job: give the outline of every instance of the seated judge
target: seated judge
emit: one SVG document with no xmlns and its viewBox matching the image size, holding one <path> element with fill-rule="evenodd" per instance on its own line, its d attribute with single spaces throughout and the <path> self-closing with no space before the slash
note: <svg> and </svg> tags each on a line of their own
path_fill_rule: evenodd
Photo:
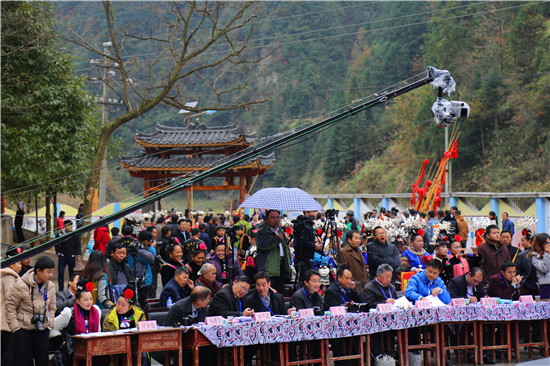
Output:
<svg viewBox="0 0 550 366">
<path fill-rule="evenodd" d="M 447 288 L 452 299 L 453 298 L 468 298 L 471 304 L 472 303 L 478 302 L 481 298 L 486 296 L 486 292 L 483 283 L 482 285 L 484 275 L 482 269 L 478 267 L 473 267 L 468 273 L 452 278 L 449 282 Z"/>
<path fill-rule="evenodd" d="M 225 317 L 232 316 L 254 316 L 254 310 L 246 306 L 244 298 L 250 287 L 250 279 L 246 276 L 241 276 L 234 280 L 232 284 L 224 287 L 215 295 L 209 307 L 208 312 L 208 316 L 221 316 Z"/>
<path fill-rule="evenodd" d="M 378 304 L 385 303 L 394 303 L 397 296 L 397 292 L 395 286 L 391 284 L 393 273 L 393 268 L 388 264 L 382 264 L 377 268 L 376 275 L 376 279 L 367 284 L 364 288 L 362 294 L 365 303 L 367 303 L 369 308 L 376 308 Z"/>
<path fill-rule="evenodd" d="M 185 267 L 178 267 L 175 272 L 173 277 L 163 288 L 160 295 L 160 307 L 166 307 L 167 305 L 168 298 L 171 298 L 173 304 L 174 303 L 180 300 L 189 296 L 194 287 L 193 282 L 189 278 L 189 270 Z"/>
<path fill-rule="evenodd" d="M 204 322 L 207 315 L 207 307 L 210 301 L 211 292 L 207 287 L 198 286 L 192 290 L 189 296 L 176 302 L 170 309 L 168 313 L 164 325 L 176 327 L 182 325 L 190 325 L 199 322 Z"/>
<path fill-rule="evenodd" d="M 285 315 L 284 306 L 284 300 L 282 295 L 274 292 L 271 288 L 271 282 L 267 272 L 263 271 L 257 273 L 254 278 L 255 280 L 255 289 L 248 294 L 245 299 L 246 307 L 253 309 L 256 312 L 270 312 L 271 315 Z"/>
<path fill-rule="evenodd" d="M 516 274 L 516 264 L 510 260 L 505 260 L 501 266 L 500 273 L 496 274 L 490 278 L 489 284 L 487 290 L 487 294 L 491 297 L 496 297 L 504 299 L 518 300 L 520 295 L 520 289 L 522 278 L 521 276 Z"/>
<path fill-rule="evenodd" d="M 425 270 L 417 273 L 411 277 L 407 285 L 405 293 L 406 298 L 414 304 L 417 300 L 422 300 L 431 295 L 435 297 L 437 296 L 444 304 L 448 304 L 451 302 L 451 298 L 442 279 L 439 276 L 441 268 L 441 263 L 438 259 L 433 259 L 428 262 Z"/>
<path fill-rule="evenodd" d="M 368 306 L 370 308 L 376 308 L 378 304 L 388 303 L 393 304 L 397 296 L 397 292 L 394 285 L 391 284 L 393 273 L 393 268 L 388 264 L 382 264 L 377 268 L 375 280 L 368 283 L 364 288 L 362 294 L 364 301 Z M 384 354 L 384 349 L 381 337 L 371 337 L 372 352 L 375 358 L 376 357 Z"/>
<path fill-rule="evenodd" d="M 352 274 L 348 266 L 341 266 L 337 269 L 336 280 L 327 289 L 325 293 L 324 304 L 324 309 L 328 311 L 330 307 L 343 305 L 351 301 L 358 303 L 362 303 L 364 302 L 363 298 L 356 288 L 356 283 L 354 282 Z"/>
<path fill-rule="evenodd" d="M 300 289 L 295 291 L 292 296 L 290 303 L 291 307 L 298 310 L 316 307 L 323 308 L 323 297 L 319 294 L 319 290 L 321 285 L 321 278 L 320 273 L 316 270 L 307 270 L 304 276 L 304 286 Z"/>
</svg>

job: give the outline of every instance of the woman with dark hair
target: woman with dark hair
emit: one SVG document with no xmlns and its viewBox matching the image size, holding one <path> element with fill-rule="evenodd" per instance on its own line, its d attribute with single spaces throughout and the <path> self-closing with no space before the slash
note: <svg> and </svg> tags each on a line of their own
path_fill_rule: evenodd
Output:
<svg viewBox="0 0 550 366">
<path fill-rule="evenodd" d="M 0 318 L 1 340 L 1 364 L 8 365 L 13 364 L 14 360 L 13 346 L 14 336 L 7 322 L 6 315 L 7 308 L 6 305 L 9 294 L 16 280 L 20 278 L 19 274 L 22 267 L 21 262 L 16 262 L 5 268 L 1 269 L 0 274 Z M 14 246 L 10 246 L 5 254 L 7 258 L 12 257 L 21 253 L 21 248 Z"/>
<path fill-rule="evenodd" d="M 206 255 L 205 251 L 196 248 L 192 250 L 191 256 L 191 260 L 185 265 L 188 269 L 190 273 L 190 279 L 194 282 L 199 278 L 198 273 L 200 269 L 206 260 Z"/>
<path fill-rule="evenodd" d="M 538 278 L 539 291 L 541 299 L 550 299 L 550 239 L 549 235 L 545 233 L 541 233 L 534 237 L 530 253 L 528 255 L 531 261 L 532 267 L 536 269 L 537 278 Z"/>
<path fill-rule="evenodd" d="M 165 263 L 164 262 L 160 271 L 163 288 L 174 276 L 175 270 L 179 267 L 183 266 L 182 262 L 183 254 L 183 250 L 180 244 L 176 244 L 169 247 L 167 251 L 169 256 L 168 260 Z"/>
<path fill-rule="evenodd" d="M 61 335 L 65 342 L 55 354 L 53 364 L 72 365 L 73 350 L 71 347 L 67 347 L 67 342 L 70 342 L 68 338 L 75 335 L 97 332 L 101 332 L 100 318 L 101 320 L 101 311 L 97 305 L 94 305 L 93 296 L 94 284 L 86 279 L 82 279 L 77 283 L 76 301 L 74 307 L 66 307 L 55 319 L 54 326 L 50 334 L 50 339 Z"/>
<path fill-rule="evenodd" d="M 216 268 L 216 280 L 224 284 L 232 283 L 234 279 L 240 276 L 244 275 L 241 267 L 236 259 L 234 255 L 230 250 L 228 253 L 228 249 L 224 243 L 220 242 L 215 246 L 215 251 L 209 254 L 207 258 L 208 263 L 213 264 Z"/>
<path fill-rule="evenodd" d="M 246 233 L 245 227 L 242 225 L 235 225 L 234 229 L 237 235 L 238 241 L 238 245 L 236 249 L 238 254 L 238 259 L 241 266 L 245 263 L 246 252 L 250 247 L 251 243 L 250 242 L 250 237 Z"/>
<path fill-rule="evenodd" d="M 127 286 L 119 296 L 117 300 L 116 306 L 112 308 L 105 318 L 103 324 L 104 331 L 112 331 L 129 328 L 135 328 L 138 321 L 145 321 L 145 314 L 135 303 L 135 292 L 133 286 Z"/>
<path fill-rule="evenodd" d="M 85 278 L 94 284 L 94 290 L 92 293 L 94 303 L 100 307 L 100 309 L 108 309 L 114 304 L 110 299 L 110 294 L 109 290 L 110 284 L 110 275 L 106 258 L 104 253 L 98 250 L 94 250 L 90 255 L 86 266 L 80 274 L 80 278 Z"/>
</svg>

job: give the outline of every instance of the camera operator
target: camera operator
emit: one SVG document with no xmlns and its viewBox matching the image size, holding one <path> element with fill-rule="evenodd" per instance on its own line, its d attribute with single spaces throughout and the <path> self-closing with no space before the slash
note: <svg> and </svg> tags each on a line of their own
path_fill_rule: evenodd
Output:
<svg viewBox="0 0 550 366">
<path fill-rule="evenodd" d="M 315 251 L 319 251 L 322 250 L 322 243 L 316 241 L 316 238 L 313 226 L 313 220 L 315 219 L 317 212 L 315 211 L 305 211 L 303 215 L 298 216 L 297 219 L 292 221 L 294 225 L 294 241 L 293 245 L 295 250 L 295 256 L 294 263 L 297 275 L 296 278 L 297 283 L 301 285 L 305 277 L 305 272 L 314 268 L 310 260 L 313 259 Z"/>
<path fill-rule="evenodd" d="M 128 263 L 136 282 L 136 287 L 138 290 L 138 300 L 140 308 L 145 308 L 145 300 L 155 296 L 152 292 L 152 287 L 151 287 L 153 279 L 151 267 L 153 265 L 156 258 L 156 252 L 155 248 L 151 246 L 153 242 L 153 236 L 151 232 L 144 230 L 138 234 L 138 241 L 128 247 Z"/>
<path fill-rule="evenodd" d="M 37 259 L 34 269 L 29 271 L 16 281 L 7 299 L 6 316 L 9 328 L 14 334 L 14 353 L 17 357 L 17 363 L 24 365 L 32 364 L 33 359 L 36 366 L 48 366 L 49 334 L 54 325 L 56 306 L 56 291 L 55 286 L 51 280 L 55 269 L 55 264 L 53 260 L 45 255 Z"/>
</svg>

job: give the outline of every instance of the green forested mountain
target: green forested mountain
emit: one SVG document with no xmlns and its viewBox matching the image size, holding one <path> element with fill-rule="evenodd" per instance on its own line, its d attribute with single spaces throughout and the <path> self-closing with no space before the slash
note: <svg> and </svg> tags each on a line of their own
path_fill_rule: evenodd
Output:
<svg viewBox="0 0 550 366">
<path fill-rule="evenodd" d="M 453 163 L 453 190 L 490 191 L 550 191 L 550 4 L 519 2 L 266 2 L 248 46 L 249 53 L 272 54 L 250 69 L 253 77 L 248 92 L 270 94 L 270 100 L 249 110 L 221 112 L 203 118 L 203 122 L 213 125 L 240 123 L 248 132 L 257 131 L 260 137 L 273 135 L 296 127 L 315 118 L 426 70 L 428 65 L 449 70 L 457 82 L 457 91 L 450 98 L 468 102 L 471 107 L 470 119 L 459 121 L 459 157 Z M 429 87 L 425 87 L 347 120 L 301 143 L 277 152 L 277 164 L 253 186 L 299 186 L 312 192 L 409 192 L 423 160 L 440 160 L 444 147 L 444 130 L 433 123 L 430 108 L 437 93 Z M 118 129 L 110 143 L 110 165 L 116 167 L 118 154 L 137 152 L 138 146 L 134 141 L 135 130 L 150 132 L 157 121 L 169 125 L 181 125 L 182 121 L 174 108 L 159 107 Z M 59 21 L 89 27 L 90 41 L 100 45 L 106 31 L 100 3 L 58 2 Z M 143 180 L 131 177 L 123 170 L 111 169 L 111 199 L 116 200 L 141 191 Z M 148 27 L 152 14 L 130 12 L 130 4 L 120 2 L 119 21 L 135 27 Z M 127 44 L 129 57 L 155 53 L 142 43 Z M 68 47 L 83 65 L 94 56 L 74 47 Z M 94 69 L 84 65 L 79 73 L 93 75 Z M 76 10 L 79 15 L 70 19 L 66 15 Z M 99 89 L 96 83 L 89 88 L 95 93 Z"/>
</svg>

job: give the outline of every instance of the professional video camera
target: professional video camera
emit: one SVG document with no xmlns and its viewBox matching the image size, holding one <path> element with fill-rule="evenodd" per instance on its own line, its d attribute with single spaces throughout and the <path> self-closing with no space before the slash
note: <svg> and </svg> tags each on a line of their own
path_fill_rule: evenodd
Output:
<svg viewBox="0 0 550 366">
<path fill-rule="evenodd" d="M 434 119 L 436 123 L 444 127 L 446 127 L 453 123 L 459 118 L 467 118 L 469 115 L 470 107 L 466 102 L 458 101 L 449 101 L 440 97 L 439 96 L 434 104 L 433 104 L 431 109 L 434 115 Z"/>
<path fill-rule="evenodd" d="M 315 316 L 320 316 L 324 315 L 324 311 L 321 307 L 317 306 L 313 306 L 313 309 L 312 307 Z"/>
<path fill-rule="evenodd" d="M 368 304 L 364 303 L 356 303 L 352 301 L 350 301 L 347 303 L 343 305 L 346 307 L 347 312 L 354 313 L 364 312 L 368 312 L 369 308 Z"/>
</svg>

